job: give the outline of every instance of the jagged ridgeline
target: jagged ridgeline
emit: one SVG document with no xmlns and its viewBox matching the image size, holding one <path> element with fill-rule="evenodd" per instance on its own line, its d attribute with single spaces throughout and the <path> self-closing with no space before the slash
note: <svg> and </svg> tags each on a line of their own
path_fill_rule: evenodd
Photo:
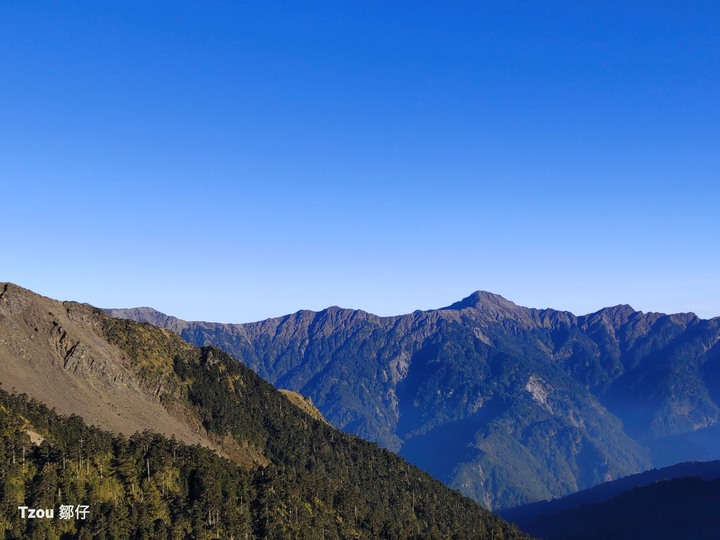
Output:
<svg viewBox="0 0 720 540">
<path fill-rule="evenodd" d="M 304 311 L 259 322 L 233 325 L 179 320 L 148 308 L 108 311 L 113 315 L 151 322 L 176 332 L 193 345 L 217 345 L 274 384 L 308 396 L 328 421 L 341 429 L 384 446 L 495 511 L 538 500 L 551 499 L 647 469 L 692 460 L 711 460 L 720 458 L 720 317 L 705 321 L 692 314 L 641 313 L 627 306 L 609 307 L 581 317 L 562 311 L 525 308 L 495 294 L 479 291 L 445 308 L 383 318 L 363 311 L 331 307 L 319 312 Z"/>
<path fill-rule="evenodd" d="M 55 386 L 63 386 L 63 372 L 87 377 L 97 389 L 109 371 L 117 384 L 140 389 L 193 429 L 206 448 L 145 431 L 128 437 L 87 426 L 79 416 L 61 417 L 27 396 L 8 393 L 8 378 L 0 395 L 0 524 L 6 538 L 318 538 L 524 538 L 518 530 L 379 446 L 342 433 L 303 412 L 265 381 L 218 349 L 191 347 L 170 332 L 145 324 L 111 319 L 92 307 L 69 303 L 37 304 L 38 299 L 17 288 L 15 300 L 0 294 L 1 355 L 4 361 L 15 351 L 16 363 L 8 361 L 9 371 L 16 374 L 23 361 L 41 370 L 44 364 L 27 355 L 37 343 L 49 339 L 61 353 L 61 361 L 47 360 L 48 370 L 56 369 Z M 58 509 L 63 504 L 90 505 L 86 520 L 21 519 L 17 506 Z M 124 364 L 120 373 L 103 363 L 101 351 L 100 345 L 121 350 Z M 85 341 L 73 342 L 71 333 L 91 328 L 95 337 L 82 333 Z M 64 311 L 40 320 L 38 313 L 48 314 L 47 307 Z M 19 329 L 27 327 L 34 339 L 27 343 Z M 63 334 L 52 330 L 61 324 L 67 325 Z M 67 393 L 77 391 L 68 384 Z"/>
</svg>

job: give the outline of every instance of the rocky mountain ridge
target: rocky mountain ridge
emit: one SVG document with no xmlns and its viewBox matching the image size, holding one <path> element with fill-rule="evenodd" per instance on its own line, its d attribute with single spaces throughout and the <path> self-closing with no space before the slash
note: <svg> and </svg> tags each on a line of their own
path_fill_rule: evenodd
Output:
<svg viewBox="0 0 720 540">
<path fill-rule="evenodd" d="M 366 312 L 334 307 L 318 312 L 305 311 L 260 322 L 234 325 L 183 321 L 175 322 L 178 333 L 190 343 L 217 345 L 278 386 L 308 395 L 328 420 L 340 428 L 387 446 L 489 507 L 498 508 L 564 495 L 607 480 L 689 459 L 712 459 L 720 456 L 717 434 L 720 407 L 720 347 L 720 318 L 703 320 L 692 314 L 641 313 L 624 304 L 579 317 L 563 310 L 523 308 L 496 294 L 479 291 L 445 308 L 383 318 Z M 162 324 L 167 316 L 151 311 L 109 310 L 109 314 Z"/>
</svg>

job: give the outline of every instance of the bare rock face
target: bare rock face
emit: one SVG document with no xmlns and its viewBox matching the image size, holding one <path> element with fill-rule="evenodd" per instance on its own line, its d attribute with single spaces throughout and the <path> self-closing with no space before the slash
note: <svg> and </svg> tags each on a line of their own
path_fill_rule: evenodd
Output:
<svg viewBox="0 0 720 540">
<path fill-rule="evenodd" d="M 107 317 L 99 310 L 87 305 L 51 300 L 9 283 L 0 285 L 0 381 L 5 389 L 23 393 L 40 400 L 64 415 L 76 414 L 83 417 L 86 422 L 111 431 L 128 435 L 146 429 L 177 437 L 187 443 L 215 447 L 215 443 L 209 439 L 197 419 L 180 405 L 165 406 L 173 401 L 158 378 L 150 381 L 139 375 L 138 368 L 123 350 L 107 341 L 103 328 L 103 320 Z"/>
</svg>

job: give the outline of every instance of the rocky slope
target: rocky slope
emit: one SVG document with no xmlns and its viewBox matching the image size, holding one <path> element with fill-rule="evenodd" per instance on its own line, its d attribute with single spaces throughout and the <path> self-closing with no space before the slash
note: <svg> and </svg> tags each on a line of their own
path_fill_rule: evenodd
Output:
<svg viewBox="0 0 720 540">
<path fill-rule="evenodd" d="M 218 449 L 202 427 L 199 417 L 178 402 L 172 407 L 164 406 L 163 397 L 169 403 L 173 392 L 167 376 L 150 358 L 143 364 L 136 362 L 121 348 L 108 343 L 104 316 L 101 311 L 87 305 L 51 300 L 11 284 L 0 284 L 0 361 L 3 367 L 0 371 L 0 381 L 5 389 L 40 399 L 61 414 L 78 414 L 87 422 L 117 433 L 129 434 L 147 429 L 178 438 L 190 444 L 198 444 Z M 188 344 L 174 342 L 172 333 L 165 331 L 161 335 L 179 351 L 191 349 Z"/>
<path fill-rule="evenodd" d="M 720 456 L 719 406 L 720 400 L 720 319 L 702 320 L 692 314 L 669 315 L 637 312 L 628 306 L 618 306 L 580 317 L 564 311 L 527 309 L 491 293 L 478 292 L 446 308 L 393 317 L 379 317 L 365 312 L 332 307 L 320 312 L 305 311 L 256 323 L 234 325 L 182 321 L 151 310 L 109 310 L 111 314 L 168 326 L 192 343 L 217 345 L 275 384 L 309 396 L 328 420 L 342 429 L 383 444 L 492 509 L 558 496 L 649 468 L 692 459 L 712 459 Z"/>
</svg>

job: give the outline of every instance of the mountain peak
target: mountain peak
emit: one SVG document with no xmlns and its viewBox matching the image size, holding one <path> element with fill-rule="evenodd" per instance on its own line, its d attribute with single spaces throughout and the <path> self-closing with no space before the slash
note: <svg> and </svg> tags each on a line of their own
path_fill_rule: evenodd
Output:
<svg viewBox="0 0 720 540">
<path fill-rule="evenodd" d="M 615 325 L 625 324 L 633 315 L 640 312 L 635 311 L 630 305 L 624 304 L 604 308 L 590 315 L 594 319 L 598 319 L 605 320 Z"/>
<path fill-rule="evenodd" d="M 514 303 L 506 299 L 500 295 L 485 291 L 478 290 L 462 300 L 442 309 L 459 310 L 469 308 L 481 309 L 484 308 L 491 308 L 498 309 L 498 308 L 514 310 L 519 307 Z"/>
<path fill-rule="evenodd" d="M 628 317 L 637 311 L 631 306 L 627 304 L 619 304 L 619 305 L 608 307 L 600 310 L 614 317 Z"/>
</svg>

